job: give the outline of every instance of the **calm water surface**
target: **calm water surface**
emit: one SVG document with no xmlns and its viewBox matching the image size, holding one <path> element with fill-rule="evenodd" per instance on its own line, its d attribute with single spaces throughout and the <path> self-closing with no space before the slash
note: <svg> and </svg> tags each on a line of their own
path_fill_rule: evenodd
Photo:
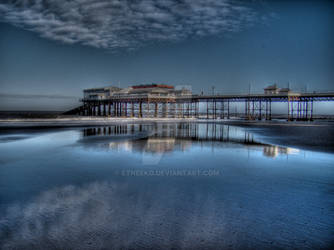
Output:
<svg viewBox="0 0 334 250">
<path fill-rule="evenodd" d="M 258 136 L 238 127 L 215 124 L 182 123 L 178 124 L 138 124 L 52 130 L 38 133 L 20 132 L 0 136 L 0 249 L 91 249 L 190 248 L 265 249 L 282 248 L 327 249 L 332 245 L 334 236 L 334 155 L 271 145 L 262 140 Z"/>
</svg>

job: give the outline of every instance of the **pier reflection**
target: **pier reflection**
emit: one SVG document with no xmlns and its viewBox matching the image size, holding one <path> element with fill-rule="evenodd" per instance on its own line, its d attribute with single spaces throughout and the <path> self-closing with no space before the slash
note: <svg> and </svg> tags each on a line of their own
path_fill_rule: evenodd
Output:
<svg viewBox="0 0 334 250">
<path fill-rule="evenodd" d="M 250 149 L 262 150 L 264 156 L 274 158 L 281 155 L 295 154 L 299 152 L 297 149 L 277 146 L 260 142 L 254 138 L 254 134 L 242 128 L 228 125 L 209 123 L 189 123 L 167 124 L 135 124 L 113 125 L 105 127 L 95 127 L 87 128 L 82 130 L 82 135 L 80 142 L 88 146 L 98 146 L 105 149 L 121 151 L 149 153 L 154 154 L 158 154 L 176 151 L 185 151 L 193 145 L 198 144 L 215 148 L 225 147 L 227 143 L 246 147 Z"/>
</svg>

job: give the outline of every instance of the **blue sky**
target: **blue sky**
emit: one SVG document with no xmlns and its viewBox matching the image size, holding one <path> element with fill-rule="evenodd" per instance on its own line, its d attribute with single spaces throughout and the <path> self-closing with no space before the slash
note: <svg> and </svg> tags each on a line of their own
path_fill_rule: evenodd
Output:
<svg viewBox="0 0 334 250">
<path fill-rule="evenodd" d="M 0 110 L 64 110 L 76 106 L 84 88 L 112 85 L 124 87 L 136 84 L 158 82 L 176 85 L 191 85 L 194 92 L 210 92 L 213 85 L 219 93 L 238 93 L 247 92 L 251 84 L 251 92 L 262 92 L 263 87 L 274 82 L 285 88 L 289 84 L 294 90 L 302 90 L 306 89 L 311 91 L 334 90 L 334 47 L 334 4 L 329 1 L 213 1 L 209 0 L 159 1 L 105 1 L 101 0 L 63 1 L 41 1 L 2 1 L 0 5 Z"/>
</svg>

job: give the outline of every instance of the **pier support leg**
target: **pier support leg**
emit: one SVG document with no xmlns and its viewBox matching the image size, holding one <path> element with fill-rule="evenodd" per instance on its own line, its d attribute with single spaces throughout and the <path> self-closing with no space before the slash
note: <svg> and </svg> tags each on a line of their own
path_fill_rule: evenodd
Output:
<svg viewBox="0 0 334 250">
<path fill-rule="evenodd" d="M 288 97 L 288 120 L 289 122 L 291 118 L 290 117 L 290 97 Z"/>
<path fill-rule="evenodd" d="M 208 120 L 209 118 L 209 102 L 207 99 L 207 107 L 206 116 Z"/>
<path fill-rule="evenodd" d="M 229 99 L 227 102 L 227 119 L 230 119 L 230 110 Z"/>
<path fill-rule="evenodd" d="M 269 120 L 273 119 L 272 118 L 272 101 L 273 100 L 269 99 Z"/>
<path fill-rule="evenodd" d="M 150 115 L 150 103 L 148 100 L 147 105 L 147 116 L 149 119 Z"/>
<path fill-rule="evenodd" d="M 310 121 L 313 121 L 313 99 L 311 99 L 311 106 L 310 117 Z"/>
<path fill-rule="evenodd" d="M 214 102 L 214 119 L 216 119 L 217 118 L 216 113 L 216 99 Z"/>
<path fill-rule="evenodd" d="M 140 100 L 139 105 L 139 118 L 142 118 L 142 103 Z"/>
<path fill-rule="evenodd" d="M 120 102 L 119 105 L 119 116 L 122 117 L 123 115 L 123 102 Z"/>
<path fill-rule="evenodd" d="M 294 100 L 292 100 L 291 103 L 291 119 L 293 122 L 294 116 Z"/>
<path fill-rule="evenodd" d="M 308 120 L 309 119 L 308 112 L 309 111 L 308 108 L 309 104 L 309 100 L 307 99 L 306 98 L 305 107 L 305 113 L 306 117 L 305 115 L 305 120 Z"/>
<path fill-rule="evenodd" d="M 155 104 L 155 108 L 154 117 L 157 118 L 158 116 L 158 104 L 156 101 L 155 103 L 154 106 Z"/>
<path fill-rule="evenodd" d="M 247 120 L 247 116 L 248 116 L 247 112 L 248 106 L 247 108 L 248 104 L 246 99 L 245 101 L 245 120 Z"/>
</svg>

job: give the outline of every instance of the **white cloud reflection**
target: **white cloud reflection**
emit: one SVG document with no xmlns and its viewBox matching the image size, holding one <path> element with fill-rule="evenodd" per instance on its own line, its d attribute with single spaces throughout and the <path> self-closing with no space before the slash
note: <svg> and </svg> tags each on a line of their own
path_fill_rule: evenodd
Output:
<svg viewBox="0 0 334 250">
<path fill-rule="evenodd" d="M 217 226 L 217 217 L 218 209 L 212 197 L 201 196 L 200 194 L 185 202 L 186 195 L 181 195 L 179 191 L 172 187 L 161 194 L 153 192 L 138 192 L 126 185 L 120 184 L 111 184 L 106 183 L 95 183 L 82 187 L 68 186 L 51 190 L 43 193 L 31 202 L 24 206 L 12 206 L 5 217 L 0 222 L 0 228 L 4 229 L 0 235 L 0 243 L 3 239 L 2 249 L 121 249 L 134 249 L 142 247 L 157 247 L 174 245 L 183 248 L 202 245 L 201 240 L 206 239 L 205 245 L 208 245 L 223 232 L 223 228 Z M 181 203 L 189 205 L 189 207 L 182 207 Z"/>
</svg>

